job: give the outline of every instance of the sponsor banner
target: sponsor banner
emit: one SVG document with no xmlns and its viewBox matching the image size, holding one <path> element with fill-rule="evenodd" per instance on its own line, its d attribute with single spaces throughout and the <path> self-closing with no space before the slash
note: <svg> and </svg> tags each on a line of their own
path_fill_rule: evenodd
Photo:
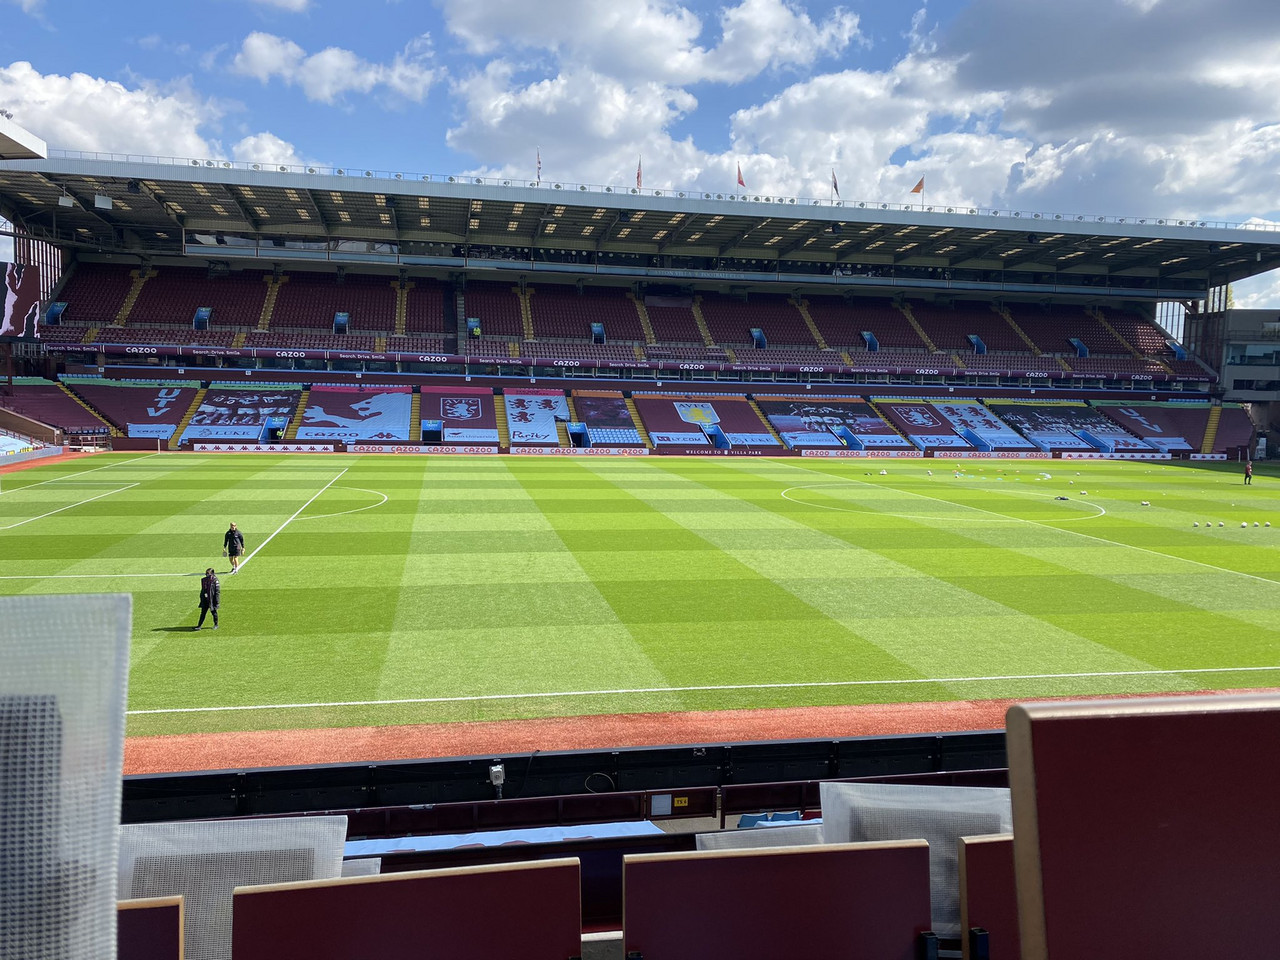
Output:
<svg viewBox="0 0 1280 960">
<path fill-rule="evenodd" d="M 947 435 L 933 434 L 910 434 L 908 438 L 917 446 L 923 449 L 946 448 L 971 448 L 971 444 L 962 437 L 954 434 Z"/>
<path fill-rule="evenodd" d="M 511 444 L 537 444 L 558 445 L 557 422 L 570 419 L 566 397 L 560 391 L 506 390 L 504 396 Z"/>
<path fill-rule="evenodd" d="M 738 445 L 777 447 L 778 443 L 772 435 L 765 433 L 726 433 L 725 435 L 731 444 Z"/>
<path fill-rule="evenodd" d="M 515 455 L 587 456 L 642 456 L 647 455 L 651 452 L 645 447 L 595 447 L 577 448 L 571 447 L 565 448 L 555 447 L 551 448 L 539 447 L 518 447 L 512 446 L 509 453 Z"/>
<path fill-rule="evenodd" d="M 937 450 L 933 454 L 933 458 L 998 459 L 1012 459 L 1045 460 L 1054 458 L 1051 453 L 1043 451 L 994 451 L 990 452 L 974 451 Z"/>
<path fill-rule="evenodd" d="M 682 445 L 686 446 L 710 444 L 702 432 L 693 433 L 684 433 L 656 432 L 650 431 L 650 438 L 655 445 Z"/>
<path fill-rule="evenodd" d="M 816 449 L 807 449 L 800 452 L 802 457 L 839 458 L 886 458 L 919 459 L 924 458 L 924 452 L 917 449 L 909 450 L 856 450 L 846 449 L 838 450 Z"/>
<path fill-rule="evenodd" d="M 248 425 L 215 424 L 211 425 L 189 425 L 183 433 L 183 440 L 224 438 L 245 439 L 257 439 L 262 433 L 264 426 L 260 423 Z"/>
<path fill-rule="evenodd" d="M 1061 459 L 1093 459 L 1116 460 L 1172 460 L 1172 455 L 1168 453 L 1125 453 L 1081 452 L 1065 451 L 1060 454 Z"/>
<path fill-rule="evenodd" d="M 318 453 L 333 452 L 335 447 L 331 444 L 283 443 L 279 444 L 235 443 L 209 443 L 197 442 L 191 446 L 197 452 L 273 453 Z"/>
<path fill-rule="evenodd" d="M 374 454 L 412 455 L 454 454 L 481 455 L 497 454 L 501 451 L 497 446 L 477 445 L 455 445 L 451 444 L 433 445 L 369 444 L 351 444 L 347 449 L 349 453 Z"/>
<path fill-rule="evenodd" d="M 835 435 L 828 432 L 808 431 L 788 432 L 780 434 L 789 447 L 802 446 L 843 447 L 843 443 Z"/>
<path fill-rule="evenodd" d="M 450 444 L 497 444 L 499 438 L 497 429 L 466 429 L 449 427 L 446 423 L 443 433 L 443 439 Z"/>
<path fill-rule="evenodd" d="M 128 423 L 127 428 L 127 436 L 131 438 L 141 438 L 168 439 L 172 437 L 177 425 L 172 423 L 167 424 L 159 423 Z"/>
<path fill-rule="evenodd" d="M 1224 461 L 1228 459 L 1227 453 L 1212 453 L 1208 454 L 1198 453 L 1193 453 L 1189 455 L 1189 459 L 1195 461 Z"/>
<path fill-rule="evenodd" d="M 911 446 L 907 440 L 895 433 L 875 434 L 859 433 L 855 432 L 854 437 L 866 448 L 906 448 Z"/>
</svg>

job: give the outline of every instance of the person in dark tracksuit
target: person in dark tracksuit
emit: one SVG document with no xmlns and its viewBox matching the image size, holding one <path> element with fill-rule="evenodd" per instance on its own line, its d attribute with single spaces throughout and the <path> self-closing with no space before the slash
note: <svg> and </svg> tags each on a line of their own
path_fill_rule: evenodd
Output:
<svg viewBox="0 0 1280 960">
<path fill-rule="evenodd" d="M 1253 469 L 1251 460 L 1247 460 L 1245 463 L 1244 482 L 1247 485 L 1251 485 L 1253 474 Z"/>
<path fill-rule="evenodd" d="M 242 534 L 238 529 L 236 523 L 231 522 L 228 530 L 224 535 L 224 556 L 230 557 L 232 575 L 239 571 L 240 558 L 244 551 L 244 539 Z"/>
<path fill-rule="evenodd" d="M 220 593 L 220 583 L 213 568 L 206 568 L 205 576 L 201 579 L 200 602 L 200 617 L 198 623 L 192 630 L 201 630 L 207 614 L 212 613 L 213 629 L 218 629 L 219 621 Z"/>
</svg>

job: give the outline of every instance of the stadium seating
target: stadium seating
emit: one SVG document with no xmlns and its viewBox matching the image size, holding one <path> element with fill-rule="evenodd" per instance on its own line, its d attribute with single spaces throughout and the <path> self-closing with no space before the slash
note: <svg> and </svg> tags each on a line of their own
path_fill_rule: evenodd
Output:
<svg viewBox="0 0 1280 960">
<path fill-rule="evenodd" d="M 975 450 L 974 445 L 958 433 L 944 416 L 930 404 L 926 402 L 881 398 L 874 401 L 877 409 L 896 429 L 921 450 L 949 449 L 954 450 Z"/>
<path fill-rule="evenodd" d="M 1138 358 L 1127 354 L 1123 356 L 1110 356 L 1068 357 L 1067 362 L 1074 372 L 1092 377 L 1111 380 L 1119 380 L 1137 376 L 1160 380 L 1168 379 L 1168 368 L 1158 360 L 1149 358 Z"/>
<path fill-rule="evenodd" d="M 645 297 L 646 309 L 656 341 L 663 344 L 702 344 L 703 340 L 692 312 L 692 298 Z"/>
<path fill-rule="evenodd" d="M 388 352 L 440 354 L 445 352 L 445 345 L 442 339 L 417 336 L 388 336 L 386 342 Z"/>
<path fill-rule="evenodd" d="M 527 388 L 509 388 L 504 391 L 504 403 L 511 445 L 554 446 L 559 444 L 557 423 L 569 420 L 569 409 L 564 393 L 558 390 L 547 390 Z"/>
<path fill-rule="evenodd" d="M 146 327 L 163 324 L 184 325 L 190 328 L 196 309 L 200 307 L 213 307 L 211 325 L 218 327 L 251 327 L 257 325 L 267 293 L 266 273 L 259 271 L 234 272 L 226 276 L 211 278 L 206 268 L 158 267 L 142 286 L 138 297 L 129 314 L 128 326 Z"/>
<path fill-rule="evenodd" d="M 101 326 L 93 340 L 96 343 L 231 346 L 236 336 L 235 331 L 211 329 L 197 332 L 189 323 L 184 326 L 177 325 L 140 327 L 132 325 L 122 327 L 110 326 Z"/>
<path fill-rule="evenodd" d="M 406 296 L 405 331 L 407 335 L 447 335 L 453 328 L 453 324 L 446 319 L 453 314 L 445 310 L 445 289 L 442 284 L 432 280 L 417 278 L 412 281 L 413 286 L 408 289 Z"/>
<path fill-rule="evenodd" d="M 1058 305 L 1035 305 L 1019 303 L 1009 303 L 1008 308 L 1016 323 L 1042 352 L 1072 356 L 1076 351 L 1070 342 L 1071 337 L 1082 341 L 1092 354 L 1131 356 L 1128 347 L 1081 307 Z"/>
<path fill-rule="evenodd" d="M 372 386 L 364 387 L 325 385 L 310 390 L 300 424 L 295 435 L 298 440 L 387 441 L 406 442 L 410 441 L 412 394 L 411 387 Z"/>
<path fill-rule="evenodd" d="M 251 331 L 245 335 L 244 346 L 251 347 L 294 349 L 372 351 L 377 350 L 377 336 L 353 334 L 339 335 L 310 330 L 281 331 Z"/>
<path fill-rule="evenodd" d="M 391 333 L 395 328 L 397 295 L 392 278 L 385 276 L 347 274 L 341 282 L 332 274 L 293 272 L 279 285 L 277 298 L 271 315 L 270 330 L 300 328 L 331 331 L 336 312 L 349 313 L 349 331 L 365 333 Z"/>
<path fill-rule="evenodd" d="M 191 382 L 164 383 L 91 380 L 68 380 L 67 385 L 104 417 L 129 437 L 168 439 L 180 422 L 197 394 L 197 387 Z"/>
<path fill-rule="evenodd" d="M 1254 428 L 1247 411 L 1235 404 L 1222 404 L 1221 415 L 1214 441 L 1212 453 L 1225 453 L 1241 447 L 1249 447 L 1253 436 Z"/>
<path fill-rule="evenodd" d="M 1144 355 L 1168 357 L 1172 352 L 1168 345 L 1169 336 L 1157 326 L 1150 321 L 1135 314 L 1106 309 L 1103 313 L 1111 328 L 1130 345 Z"/>
<path fill-rule="evenodd" d="M 546 285 L 530 288 L 530 304 L 535 335 L 540 340 L 547 338 L 570 338 L 591 341 L 591 322 L 603 323 L 607 341 L 645 342 L 645 336 L 635 304 L 622 288 L 583 287 L 580 293 L 575 287 Z M 539 354 L 544 355 L 540 346 Z"/>
<path fill-rule="evenodd" d="M 599 345 L 588 342 L 569 343 L 565 342 L 539 341 L 523 345 L 522 349 L 523 355 L 560 359 L 578 359 L 588 361 L 613 362 L 633 362 L 637 359 L 632 345 L 624 344 L 609 344 Z"/>
<path fill-rule="evenodd" d="M 15 381 L 12 394 L 0 393 L 0 406 L 31 419 L 76 435 L 108 434 L 110 430 L 108 423 L 79 403 L 60 386 L 52 382 L 33 379 L 25 382 Z"/>
<path fill-rule="evenodd" d="M 912 315 L 937 348 L 961 353 L 967 364 L 968 357 L 963 355 L 973 353 L 974 348 L 967 335 L 974 334 L 980 338 L 988 350 L 1018 353 L 1030 353 L 1029 347 L 1002 316 L 991 309 L 988 304 L 956 304 L 953 309 L 920 302 L 911 301 Z"/>
<path fill-rule="evenodd" d="M 797 308 L 788 298 L 779 295 L 755 294 L 747 301 L 716 295 L 703 296 L 700 307 L 713 341 L 722 345 L 752 344 L 751 328 L 760 328 L 770 346 L 804 346 L 816 348 L 817 344 Z"/>
<path fill-rule="evenodd" d="M 516 356 L 525 355 L 521 352 L 524 348 L 522 341 L 514 339 L 510 340 L 487 337 L 474 338 L 470 336 L 463 341 L 463 350 L 466 355 L 482 357 L 513 357 L 511 346 L 514 345 L 517 351 Z"/>
<path fill-rule="evenodd" d="M 1140 401 L 1094 401 L 1093 405 L 1128 431 L 1133 433 L 1153 447 L 1164 452 L 1178 453 L 1199 452 L 1207 429 L 1210 406 L 1207 402 L 1193 403 L 1163 403 Z"/>
<path fill-rule="evenodd" d="M 1038 447 L 1047 452 L 1070 451 L 1083 452 L 1156 453 L 1154 448 L 1099 411 L 1079 401 L 1048 402 L 989 400 L 988 405 L 995 414 L 1010 424 Z"/>
<path fill-rule="evenodd" d="M 682 446 L 711 444 L 717 447 L 777 447 L 778 441 L 745 398 L 720 395 L 658 395 L 636 394 L 632 397 L 654 445 Z"/>
<path fill-rule="evenodd" d="M 468 283 L 464 297 L 467 318 L 479 318 L 481 335 L 523 339 L 525 334 L 520 302 L 511 283 L 476 282 Z"/>
<path fill-rule="evenodd" d="M 1020 947 L 1014 862 L 1014 842 L 1011 834 L 959 837 L 959 859 L 961 930 L 966 958 L 986 957 L 990 960 L 1020 960 L 1022 955 Z"/>
<path fill-rule="evenodd" d="M 60 299 L 69 305 L 64 316 L 68 323 L 88 325 L 97 325 L 114 323 L 133 282 L 130 268 L 112 264 L 86 263 L 78 264 L 60 293 Z"/>
<path fill-rule="evenodd" d="M 625 400 L 621 393 L 610 391 L 573 391 L 575 410 L 580 421 L 586 425 L 590 445 L 639 447 L 644 445 L 639 433 L 636 429 Z"/>
</svg>

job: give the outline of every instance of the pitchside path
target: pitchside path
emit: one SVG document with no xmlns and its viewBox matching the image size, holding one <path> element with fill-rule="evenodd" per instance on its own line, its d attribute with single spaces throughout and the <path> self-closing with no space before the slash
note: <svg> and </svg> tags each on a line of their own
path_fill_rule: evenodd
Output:
<svg viewBox="0 0 1280 960">
<path fill-rule="evenodd" d="M 129 590 L 136 600 L 129 728 L 132 734 L 393 724 L 610 713 L 1069 695 L 1280 684 L 1280 483 L 1265 474 L 1245 489 L 1237 469 L 1130 463 L 1039 464 L 663 458 L 619 459 L 162 454 L 101 456 L 6 475 L 0 507 L 0 593 Z M 194 634 L 198 574 L 209 564 L 223 572 L 223 627 Z M 220 555 L 222 533 L 233 518 L 246 532 L 251 559 L 235 578 Z"/>
</svg>

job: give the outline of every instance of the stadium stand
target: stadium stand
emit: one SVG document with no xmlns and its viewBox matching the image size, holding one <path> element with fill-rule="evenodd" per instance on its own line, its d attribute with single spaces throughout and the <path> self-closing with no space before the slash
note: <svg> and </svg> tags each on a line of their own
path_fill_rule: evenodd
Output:
<svg viewBox="0 0 1280 960">
<path fill-rule="evenodd" d="M 421 416 L 425 434 L 428 421 L 438 421 L 443 443 L 498 445 L 499 437 L 493 391 L 488 388 L 466 387 L 421 387 Z"/>
<path fill-rule="evenodd" d="M 487 337 L 500 337 L 524 340 L 525 332 L 520 300 L 511 284 L 475 281 L 468 284 L 464 296 L 466 318 L 479 318 L 481 334 Z"/>
<path fill-rule="evenodd" d="M 34 449 L 33 441 L 4 431 L 0 431 L 0 456 L 9 456 L 28 452 Z"/>
<path fill-rule="evenodd" d="M 68 304 L 64 317 L 67 323 L 87 326 L 102 325 L 114 323 L 133 284 L 135 270 L 117 265 L 81 262 L 72 271 L 60 295 L 62 300 Z"/>
<path fill-rule="evenodd" d="M 1128 344 L 1143 355 L 1167 357 L 1173 355 L 1169 345 L 1169 336 L 1148 320 L 1131 313 L 1113 310 L 1099 311 L 1108 325 Z"/>
<path fill-rule="evenodd" d="M 412 286 L 407 289 L 405 304 L 405 322 L 404 327 L 406 335 L 446 335 L 451 331 L 446 322 L 445 301 L 445 287 L 440 283 L 432 280 L 419 278 L 411 281 Z"/>
<path fill-rule="evenodd" d="M 268 429 L 277 429 L 283 432 L 296 413 L 301 394 L 299 384 L 281 384 L 259 387 L 249 387 L 242 385 L 213 384 L 190 419 L 180 438 L 180 443 L 196 440 L 260 440 Z"/>
<path fill-rule="evenodd" d="M 977 335 L 988 350 L 1009 353 L 1027 353 L 1031 348 L 1017 334 L 1004 317 L 992 310 L 989 304 L 957 304 L 951 308 L 912 301 L 913 316 L 936 347 L 943 350 L 952 350 L 963 354 L 973 354 L 975 346 L 968 338 L 969 334 Z"/>
<path fill-rule="evenodd" d="M 133 438 L 152 438 L 168 440 L 173 434 L 198 392 L 198 383 L 193 381 L 156 382 L 138 381 L 113 381 L 94 378 L 64 378 L 64 382 L 99 414 L 127 436 Z"/>
<path fill-rule="evenodd" d="M 362 955 L 387 960 L 408 960 L 426 955 L 465 960 L 517 957 L 533 960 L 561 960 L 582 955 L 579 861 L 574 857 L 527 863 L 399 873 L 372 878 L 344 878 L 321 882 L 287 883 L 237 889 L 230 914 L 234 960 L 279 960 L 283 933 L 288 945 L 287 956 L 324 960 L 345 960 Z"/>
<path fill-rule="evenodd" d="M 1141 358 L 1130 356 L 1091 356 L 1083 358 L 1074 356 L 1067 358 L 1067 362 L 1075 373 L 1090 377 L 1116 381 L 1134 378 L 1157 380 L 1168 379 L 1169 369 L 1158 360 L 1151 358 Z"/>
<path fill-rule="evenodd" d="M 408 442 L 411 438 L 412 388 L 407 386 L 347 386 L 327 385 L 311 388 L 296 436 L 297 440 L 388 441 Z"/>
<path fill-rule="evenodd" d="M 344 312 L 349 314 L 349 328 L 352 332 L 373 333 L 394 332 L 397 296 L 391 277 L 349 274 L 340 278 L 332 274 L 293 272 L 280 284 L 270 321 L 270 330 L 296 329 L 332 334 L 335 313 Z"/>
<path fill-rule="evenodd" d="M 573 400 L 576 413 L 586 428 L 589 445 L 639 447 L 645 443 L 636 429 L 625 399 L 621 393 L 610 391 L 580 391 L 573 391 Z"/>
<path fill-rule="evenodd" d="M 1254 431 L 1253 424 L 1246 410 L 1238 404 L 1223 403 L 1220 408 L 1221 412 L 1212 444 L 1212 449 L 1206 452 L 1222 454 L 1240 448 L 1251 448 Z"/>
<path fill-rule="evenodd" d="M 167 897 L 118 901 L 117 907 L 117 960 L 183 960 L 185 953 L 183 925 L 183 897 Z"/>
<path fill-rule="evenodd" d="M 1274 764 L 1256 764 L 1256 745 L 1280 742 L 1280 695 L 1267 694 L 1014 705 L 1006 715 L 1010 781 L 1014 799 L 1014 849 L 1022 958 L 1085 957 L 1110 960 L 1140 956 L 1179 960 L 1206 957 L 1244 957 L 1269 952 L 1275 936 L 1273 905 L 1280 899 L 1280 833 L 1275 824 L 1274 801 L 1280 789 L 1280 774 Z"/>
<path fill-rule="evenodd" d="M 557 338 L 591 341 L 591 322 L 602 323 L 607 341 L 645 342 L 645 334 L 634 302 L 619 288 L 583 287 L 580 291 L 571 286 L 540 285 L 528 289 L 535 336 L 539 339 Z M 538 355 L 544 355 L 540 345 Z"/>
<path fill-rule="evenodd" d="M 794 303 L 784 296 L 759 294 L 745 301 L 723 296 L 709 295 L 703 297 L 700 308 L 713 341 L 721 345 L 752 344 L 751 328 L 761 329 L 769 346 L 797 346 L 817 349 L 817 344 Z"/>
<path fill-rule="evenodd" d="M 559 442 L 557 424 L 569 420 L 569 407 L 563 391 L 523 388 L 504 390 L 505 407 L 511 445 L 557 446 Z"/>
<path fill-rule="evenodd" d="M 1100 412 L 1089 407 L 1083 401 L 1047 401 L 995 400 L 988 398 L 987 405 L 999 417 L 1010 424 L 1039 448 L 1047 452 L 1088 452 L 1155 453 L 1155 449 L 1124 429 Z"/>
<path fill-rule="evenodd" d="M 656 341 L 662 344 L 703 344 L 703 339 L 699 331 L 693 311 L 693 298 L 688 296 L 645 296 L 644 303 Z"/>
<path fill-rule="evenodd" d="M 266 274 L 261 271 L 234 272 L 226 276 L 211 277 L 207 269 L 165 266 L 155 269 L 142 286 L 129 315 L 128 327 L 147 327 L 170 325 L 191 327 L 196 310 L 200 307 L 212 307 L 211 325 L 219 327 L 252 327 L 257 325 L 267 293 Z"/>
<path fill-rule="evenodd" d="M 110 426 L 105 420 L 94 413 L 59 384 L 40 378 L 15 378 L 11 394 L 0 393 L 0 407 L 71 434 L 82 435 L 110 434 Z"/>
<path fill-rule="evenodd" d="M 709 443 L 717 448 L 778 446 L 778 441 L 745 398 L 720 395 L 633 395 L 634 400 L 654 445 L 701 445 Z"/>
<path fill-rule="evenodd" d="M 1210 406 L 1207 402 L 1188 403 L 1143 401 L 1091 401 L 1093 405 L 1127 431 L 1132 433 L 1157 450 L 1174 454 L 1199 452 L 1207 429 Z"/>
<path fill-rule="evenodd" d="M 624 951 L 628 957 L 823 957 L 856 956 L 909 960 L 920 956 L 921 935 L 929 930 L 929 850 L 925 841 L 910 840 L 891 843 L 845 844 L 752 850 L 632 855 L 624 858 L 625 892 Z"/>
<path fill-rule="evenodd" d="M 983 451 L 1013 451 L 1034 449 L 1034 445 L 976 400 L 958 400 L 944 402 L 934 401 L 931 405 L 953 429 L 977 449 Z"/>
<path fill-rule="evenodd" d="M 896 398 L 873 398 L 873 402 L 881 415 L 912 443 L 921 450 L 949 449 L 956 450 L 972 450 L 976 447 L 957 432 L 943 415 L 928 402 L 903 401 Z"/>
<path fill-rule="evenodd" d="M 632 398 L 646 430 L 655 447 L 668 446 L 689 446 L 710 445 L 710 440 L 700 425 L 682 419 L 673 397 L 644 396 L 636 394 Z"/>
<path fill-rule="evenodd" d="M 881 346 L 896 346 L 924 350 L 926 345 L 910 326 L 906 324 L 903 314 L 894 307 L 891 301 L 877 298 L 857 299 L 845 299 L 827 296 L 815 296 L 808 299 L 807 308 L 823 338 L 830 346 L 866 350 L 867 345 L 862 333 L 868 330 L 878 337 L 885 336 L 880 340 Z"/>
<path fill-rule="evenodd" d="M 773 399 L 759 399 L 759 405 L 786 444 L 793 448 L 847 446 L 854 449 L 909 449 L 912 445 L 880 416 L 871 405 L 861 400 L 844 397 L 789 397 Z"/>
<path fill-rule="evenodd" d="M 1074 356 L 1076 350 L 1069 341 L 1073 338 L 1079 339 L 1091 352 L 1105 355 L 1132 356 L 1128 348 L 1097 320 L 1079 307 L 1059 305 L 1037 305 L 1009 303 L 1008 308 L 1015 321 L 1040 350 L 1047 353 Z"/>
<path fill-rule="evenodd" d="M 131 325 L 122 327 L 108 326 L 100 327 L 93 339 L 94 343 L 200 345 L 213 346 L 232 346 L 236 335 L 234 331 L 210 329 L 202 331 L 196 330 L 189 324 L 185 326 L 143 327 Z"/>
</svg>

